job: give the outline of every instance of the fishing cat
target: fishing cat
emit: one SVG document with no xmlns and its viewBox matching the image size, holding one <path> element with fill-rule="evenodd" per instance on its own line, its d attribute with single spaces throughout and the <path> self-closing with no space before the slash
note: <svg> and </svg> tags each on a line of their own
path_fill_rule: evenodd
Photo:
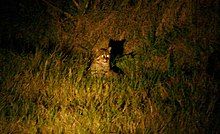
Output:
<svg viewBox="0 0 220 134">
<path fill-rule="evenodd" d="M 110 57 L 111 47 L 107 48 L 102 48 L 98 51 L 96 53 L 93 61 L 90 67 L 90 71 L 92 75 L 92 76 L 99 77 L 108 77 L 118 75 L 117 73 L 111 70 L 110 61 Z"/>
</svg>

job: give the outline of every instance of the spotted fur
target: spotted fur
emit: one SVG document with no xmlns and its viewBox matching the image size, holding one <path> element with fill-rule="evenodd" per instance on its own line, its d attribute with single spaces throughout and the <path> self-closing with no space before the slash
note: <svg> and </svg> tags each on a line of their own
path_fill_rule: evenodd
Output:
<svg viewBox="0 0 220 134">
<path fill-rule="evenodd" d="M 107 48 L 108 49 L 104 48 L 103 48 L 98 51 L 97 50 L 97 54 L 95 54 L 95 57 L 90 67 L 90 71 L 93 76 L 104 76 L 108 75 L 108 74 L 110 70 L 110 55 L 111 47 Z"/>
</svg>

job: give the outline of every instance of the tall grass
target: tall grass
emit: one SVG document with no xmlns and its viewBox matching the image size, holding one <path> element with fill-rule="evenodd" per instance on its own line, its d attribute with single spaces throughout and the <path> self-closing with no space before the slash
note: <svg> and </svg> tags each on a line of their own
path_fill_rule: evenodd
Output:
<svg viewBox="0 0 220 134">
<path fill-rule="evenodd" d="M 114 3 L 112 6 L 104 6 L 112 3 L 102 2 L 93 3 L 85 1 L 75 9 L 80 11 L 75 15 L 62 17 L 61 9 L 46 2 L 47 9 L 43 11 L 44 17 L 28 26 L 25 31 L 20 31 L 24 40 L 23 45 L 30 43 L 36 48 L 35 52 L 29 53 L 25 51 L 21 53 L 16 52 L 9 49 L 1 48 L 0 53 L 1 68 L 0 77 L 0 133 L 198 133 L 217 132 L 219 123 L 215 114 L 218 98 L 218 82 L 205 72 L 208 55 L 212 50 L 208 42 L 193 42 L 210 34 L 215 35 L 218 31 L 204 33 L 195 27 L 193 15 L 195 11 L 194 6 L 199 3 L 179 1 L 180 2 L 149 1 L 145 5 L 141 0 L 133 5 L 126 0 L 121 3 Z M 125 51 L 126 56 L 117 59 L 117 64 L 125 73 L 123 77 L 103 78 L 95 78 L 85 72 L 91 62 L 94 47 L 107 47 L 109 37 L 118 40 L 126 38 Z M 112 8 L 114 4 L 119 5 L 118 8 Z M 71 15 L 70 8 L 66 14 Z M 92 9 L 87 6 L 92 3 Z M 210 22 L 215 26 L 216 22 Z M 36 32 L 31 32 L 34 28 Z M 53 16 L 51 18 L 45 15 Z"/>
</svg>

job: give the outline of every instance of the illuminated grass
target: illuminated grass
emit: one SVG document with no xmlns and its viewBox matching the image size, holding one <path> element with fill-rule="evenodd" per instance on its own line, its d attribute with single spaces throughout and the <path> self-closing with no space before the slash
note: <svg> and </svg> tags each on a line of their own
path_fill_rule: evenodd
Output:
<svg viewBox="0 0 220 134">
<path fill-rule="evenodd" d="M 187 131 L 192 132 L 202 131 L 200 125 L 208 123 L 208 120 L 211 113 L 211 109 L 215 103 L 215 99 L 209 100 L 206 94 L 213 95 L 206 87 L 213 90 L 212 82 L 204 76 L 194 76 L 189 80 L 182 76 L 178 76 L 171 78 L 160 79 L 166 75 L 153 70 L 148 70 L 144 73 L 140 63 L 136 71 L 132 71 L 134 66 L 133 62 L 121 63 L 122 68 L 123 64 L 132 69 L 124 78 L 117 78 L 110 80 L 95 79 L 88 76 L 83 78 L 81 70 L 87 68 L 78 64 L 82 59 L 78 59 L 78 62 L 73 63 L 73 67 L 63 67 L 63 71 L 59 70 L 56 65 L 51 63 L 51 66 L 45 70 L 46 63 L 49 66 L 49 59 L 45 57 L 39 65 L 39 70 L 33 73 L 33 66 L 27 66 L 25 70 L 18 70 L 16 74 L 12 76 L 3 82 L 1 90 L 1 120 L 2 132 L 31 132 L 53 133 L 51 132 L 62 133 L 118 133 L 123 132 L 127 133 L 148 132 L 170 132 L 174 131 L 179 132 Z M 33 59 L 29 59 L 31 63 L 34 62 L 36 54 Z M 80 68 L 73 68 L 76 66 L 80 66 Z M 21 57 L 16 59 L 21 61 Z M 82 77 L 78 82 L 78 77 Z M 72 70 L 70 75 L 69 70 Z M 132 60 L 138 60 L 137 58 Z M 51 59 L 53 62 L 55 59 Z"/>
</svg>

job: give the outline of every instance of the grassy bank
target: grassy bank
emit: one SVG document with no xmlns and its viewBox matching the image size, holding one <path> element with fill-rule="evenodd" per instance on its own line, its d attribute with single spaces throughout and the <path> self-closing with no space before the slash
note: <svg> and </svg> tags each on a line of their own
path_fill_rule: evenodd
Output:
<svg viewBox="0 0 220 134">
<path fill-rule="evenodd" d="M 217 39 L 219 18 L 216 12 L 216 7 L 208 2 L 197 3 L 193 1 L 188 2 L 180 1 L 152 1 L 144 2 L 138 1 L 132 4 L 125 0 L 121 3 L 101 2 L 90 3 L 92 8 L 87 7 L 87 1 L 78 6 L 71 3 L 73 7 L 56 3 L 50 3 L 44 1 L 32 9 L 28 9 L 28 3 L 22 3 L 19 11 L 20 17 L 16 23 L 2 21 L 1 25 L 5 27 L 6 31 L 1 33 L 0 65 L 1 69 L 0 76 L 0 133 L 210 133 L 217 133 L 219 124 L 218 116 L 219 99 L 219 79 L 215 78 L 214 72 L 207 72 L 209 57 L 212 53 L 219 49 Z M 90 58 L 93 53 L 92 48 L 99 46 L 106 46 L 110 38 L 116 40 L 126 39 L 124 51 L 127 55 L 117 59 L 117 64 L 125 73 L 124 77 L 107 79 L 95 78 L 84 74 L 90 62 Z"/>
</svg>

